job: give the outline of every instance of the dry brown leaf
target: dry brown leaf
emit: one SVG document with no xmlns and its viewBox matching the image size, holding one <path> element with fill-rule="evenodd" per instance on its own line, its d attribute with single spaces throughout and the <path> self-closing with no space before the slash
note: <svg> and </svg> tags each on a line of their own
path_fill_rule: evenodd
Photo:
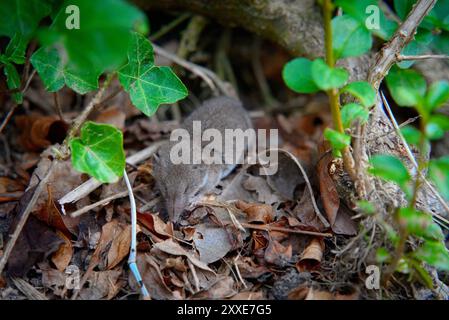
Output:
<svg viewBox="0 0 449 320">
<path fill-rule="evenodd" d="M 322 291 L 311 288 L 310 288 L 305 299 L 306 300 L 335 300 L 335 295 L 327 291 Z"/>
<path fill-rule="evenodd" d="M 131 225 L 127 225 L 118 236 L 113 239 L 111 246 L 108 252 L 107 261 L 107 269 L 112 269 L 125 258 L 128 254 L 130 250 L 131 236 Z"/>
<path fill-rule="evenodd" d="M 240 200 L 235 203 L 236 207 L 243 211 L 247 216 L 247 221 L 251 223 L 252 222 L 258 222 L 267 224 L 273 221 L 275 217 L 275 214 L 272 207 L 266 204 L 249 204 Z"/>
<path fill-rule="evenodd" d="M 330 147 L 328 143 L 322 142 L 319 147 L 319 158 L 320 160 L 317 165 L 317 173 L 319 182 L 321 197 L 326 214 L 329 222 L 331 226 L 334 224 L 336 219 L 338 210 L 340 205 L 340 199 L 336 188 L 335 183 L 329 173 L 329 166 L 333 160 L 331 153 L 329 153 Z"/>
<path fill-rule="evenodd" d="M 16 126 L 23 131 L 19 137 L 19 142 L 27 151 L 40 151 L 54 143 L 62 142 L 65 137 L 68 128 L 68 124 L 62 121 L 56 116 L 25 115 L 20 115 L 15 118 Z"/>
<path fill-rule="evenodd" d="M 73 255 L 73 249 L 72 244 L 69 238 L 66 237 L 62 232 L 58 230 L 57 235 L 63 239 L 65 242 L 61 244 L 59 248 L 52 256 L 52 261 L 55 265 L 58 270 L 62 272 L 66 269 L 68 265 L 69 265 Z"/>
<path fill-rule="evenodd" d="M 265 259 L 268 263 L 276 265 L 280 267 L 284 267 L 291 263 L 292 255 L 292 246 L 290 245 L 284 246 L 280 243 L 272 239 L 271 239 L 268 246 L 265 251 Z"/>
<path fill-rule="evenodd" d="M 316 268 L 320 263 L 322 259 L 325 247 L 324 242 L 322 238 L 313 238 L 304 250 L 301 258 L 296 265 L 299 272 L 302 272 Z"/>
<path fill-rule="evenodd" d="M 86 300 L 96 300 L 105 298 L 108 300 L 114 298 L 124 284 L 119 278 L 122 273 L 121 268 L 114 270 L 101 271 L 95 272 L 97 271 L 92 272 L 90 276 L 87 281 L 89 285 L 81 290 L 79 294 L 79 299 Z"/>
<path fill-rule="evenodd" d="M 229 277 L 223 277 L 220 279 L 213 285 L 208 289 L 197 294 L 196 294 L 191 298 L 195 299 L 225 299 L 230 297 L 236 294 L 235 285 L 233 278 L 228 276 Z"/>
<path fill-rule="evenodd" d="M 215 273 L 212 269 L 211 269 L 203 262 L 198 259 L 194 254 L 195 253 L 188 252 L 182 247 L 171 239 L 168 239 L 164 241 L 159 243 L 154 244 L 153 248 L 172 255 L 179 256 L 179 255 L 187 257 L 193 264 L 199 268 L 210 272 Z"/>
<path fill-rule="evenodd" d="M 230 300 L 264 300 L 266 299 L 263 292 L 261 291 L 251 292 L 247 291 L 245 292 L 241 292 L 231 297 Z"/>
<path fill-rule="evenodd" d="M 207 264 L 212 263 L 224 257 L 233 247 L 233 246 L 230 240 L 231 239 L 226 230 L 220 227 L 210 224 L 201 224 L 196 226 L 196 231 L 193 240 L 196 248 L 199 252 L 201 261 Z"/>
</svg>

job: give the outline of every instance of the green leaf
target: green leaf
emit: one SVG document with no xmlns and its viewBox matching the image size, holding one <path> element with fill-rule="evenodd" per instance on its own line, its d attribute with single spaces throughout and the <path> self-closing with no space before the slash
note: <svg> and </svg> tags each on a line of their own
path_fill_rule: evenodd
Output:
<svg viewBox="0 0 449 320">
<path fill-rule="evenodd" d="M 443 242 L 437 241 L 425 241 L 423 245 L 414 253 L 414 257 L 431 265 L 442 271 L 449 271 L 449 253 Z"/>
<path fill-rule="evenodd" d="M 383 39 L 386 40 L 390 39 L 397 27 L 397 23 L 393 21 L 387 19 L 383 11 L 379 8 L 378 4 L 378 0 L 336 0 L 335 4 L 339 6 L 343 9 L 344 13 L 352 17 L 358 21 L 363 25 L 371 32 Z M 378 22 L 378 25 L 374 27 L 371 21 L 373 16 L 376 18 L 378 17 L 378 21 L 372 21 L 373 22 Z M 373 12 L 374 7 L 379 11 Z"/>
<path fill-rule="evenodd" d="M 71 65 L 64 65 L 56 48 L 41 48 L 32 55 L 31 60 L 32 64 L 39 74 L 44 84 L 46 90 L 50 92 L 55 92 L 61 89 L 66 84 L 67 86 L 80 94 L 84 94 L 98 88 L 98 81 L 99 73 L 96 71 L 92 71 L 86 70 L 84 74 L 79 70 L 72 70 Z"/>
<path fill-rule="evenodd" d="M 367 107 L 371 107 L 375 103 L 376 99 L 376 93 L 373 87 L 368 82 L 362 81 L 356 81 L 358 82 L 353 82 L 346 85 L 341 91 L 344 93 L 349 93 L 355 97 L 361 102 L 363 106 Z"/>
<path fill-rule="evenodd" d="M 405 70 L 397 68 L 392 68 L 386 78 L 387 85 L 394 100 L 400 106 L 416 106 L 420 105 L 423 98 L 426 92 L 427 85 L 425 80 L 420 74 L 413 70 L 407 69 Z"/>
<path fill-rule="evenodd" d="M 371 49 L 372 43 L 372 38 L 370 33 L 363 24 L 348 15 L 336 16 L 332 21 L 333 39 L 333 47 L 335 58 L 336 59 L 361 55 Z"/>
<path fill-rule="evenodd" d="M 6 77 L 7 81 L 7 85 L 9 89 L 13 90 L 14 89 L 19 89 L 21 86 L 21 80 L 19 75 L 16 69 L 13 64 L 9 63 L 6 63 L 4 67 L 4 73 Z M 19 104 L 23 102 L 23 97 L 22 93 L 18 92 L 12 95 L 15 102 Z"/>
<path fill-rule="evenodd" d="M 376 209 L 374 205 L 370 202 L 366 200 L 360 200 L 356 202 L 357 206 L 364 214 L 369 215 L 373 215 L 376 213 Z"/>
<path fill-rule="evenodd" d="M 41 19 L 50 13 L 51 7 L 48 1 L 42 0 L 0 0 L 0 36 L 6 36 L 13 38 L 17 34 L 26 39 L 29 40 L 35 31 Z"/>
<path fill-rule="evenodd" d="M 429 176 L 432 181 L 445 199 L 449 201 L 449 156 L 444 156 L 438 159 L 434 159 L 430 160 L 429 165 Z"/>
<path fill-rule="evenodd" d="M 324 135 L 325 139 L 329 141 L 333 149 L 335 155 L 338 156 L 341 150 L 350 145 L 351 140 L 351 136 L 339 132 L 329 128 L 325 128 Z"/>
<path fill-rule="evenodd" d="M 394 6 L 396 13 L 401 20 L 404 20 L 410 11 L 413 5 L 416 1 L 417 0 L 394 0 Z"/>
<path fill-rule="evenodd" d="M 410 176 L 408 171 L 404 165 L 401 160 L 391 155 L 376 155 L 371 157 L 369 161 L 372 167 L 369 170 L 370 173 L 376 176 L 385 180 L 394 182 L 398 184 L 402 189 L 405 193 L 409 193 L 408 183 L 410 180 Z"/>
<path fill-rule="evenodd" d="M 411 144 L 417 146 L 419 145 L 421 137 L 421 132 L 417 129 L 414 127 L 410 125 L 408 125 L 406 126 L 401 128 L 401 132 L 405 139 L 408 144 Z"/>
<path fill-rule="evenodd" d="M 312 63 L 309 59 L 303 58 L 296 58 L 287 63 L 284 67 L 282 74 L 284 81 L 289 88 L 294 91 L 300 93 L 313 93 L 319 91 L 319 89 L 315 83 L 312 76 L 312 70 L 311 72 Z"/>
<path fill-rule="evenodd" d="M 425 100 L 425 106 L 428 111 L 431 112 L 442 106 L 446 102 L 449 100 L 449 84 L 446 80 L 443 80 L 432 83 L 426 95 Z"/>
<path fill-rule="evenodd" d="M 366 123 L 368 120 L 369 116 L 369 112 L 367 109 L 360 105 L 355 103 L 350 103 L 342 107 L 341 114 L 342 121 L 345 128 L 349 128 L 354 120 L 359 119 L 361 123 Z"/>
<path fill-rule="evenodd" d="M 5 55 L 8 59 L 8 60 L 17 64 L 23 64 L 25 61 L 25 54 L 27 43 L 27 41 L 21 34 L 17 33 L 13 36 L 8 44 L 8 45 L 5 50 Z"/>
<path fill-rule="evenodd" d="M 113 126 L 105 124 L 97 124 L 93 122 L 86 122 L 81 129 L 80 138 L 73 138 L 70 142 L 70 146 L 72 154 L 72 164 L 76 170 L 91 175 L 99 181 L 105 183 L 110 183 L 117 182 L 122 175 L 125 168 L 125 153 L 123 147 L 123 136 L 122 132 Z"/>
<path fill-rule="evenodd" d="M 411 258 L 413 259 L 408 259 L 408 261 L 410 265 L 415 271 L 418 278 L 427 288 L 432 289 L 433 287 L 433 281 L 431 276 L 427 270 L 423 267 L 421 262 L 416 260 L 416 259 Z"/>
<path fill-rule="evenodd" d="M 145 114 L 149 116 L 155 113 L 159 105 L 165 103 L 173 103 L 187 96 L 188 92 L 187 89 L 178 77 L 173 72 L 169 67 L 158 67 L 153 64 L 153 53 L 151 44 L 146 38 L 139 34 L 133 32 L 133 35 L 128 54 L 128 62 L 123 68 L 119 70 L 119 79 L 125 90 L 129 92 L 132 103 Z"/>
<path fill-rule="evenodd" d="M 81 0 L 65 0 L 59 12 L 55 16 L 51 26 L 40 31 L 39 38 L 43 48 L 47 53 L 57 47 L 58 60 L 43 59 L 48 68 L 52 68 L 65 73 L 69 73 L 71 78 L 77 78 L 77 82 L 86 82 L 89 86 L 83 85 L 83 89 L 90 87 L 94 78 L 96 83 L 91 90 L 98 88 L 98 78 L 101 73 L 118 70 L 126 61 L 127 46 L 131 37 L 131 31 L 139 25 L 147 23 L 145 14 L 134 6 L 123 0 L 105 0 L 101 1 Z M 75 25 L 69 29 L 66 25 L 67 22 L 72 23 L 76 17 L 76 12 L 68 14 L 64 11 L 68 5 L 75 5 L 79 8 L 80 18 L 79 29 Z M 47 84 L 62 79 L 60 77 L 53 79 L 47 79 Z M 67 81 L 67 77 L 62 77 Z M 65 83 L 70 87 L 69 83 Z"/>
<path fill-rule="evenodd" d="M 312 76 L 314 81 L 319 88 L 323 90 L 326 90 L 334 88 L 339 88 L 343 86 L 347 81 L 349 77 L 348 73 L 345 69 L 341 68 L 332 68 L 327 65 L 322 59 L 316 59 L 312 64 Z"/>
<path fill-rule="evenodd" d="M 436 240 L 443 240 L 444 236 L 440 227 L 435 223 L 434 223 L 431 215 L 407 207 L 405 208 L 400 208 L 398 214 L 398 220 L 400 225 L 409 233 L 414 235 L 425 239 Z"/>
<path fill-rule="evenodd" d="M 430 140 L 434 140 L 441 139 L 444 135 L 446 131 L 449 131 L 449 119 L 447 116 L 440 114 L 436 114 L 431 116 L 427 123 L 425 130 L 426 130 L 426 135 Z"/>
<path fill-rule="evenodd" d="M 449 55 L 449 32 L 445 31 L 438 35 L 434 35 L 432 45 L 435 50 L 443 54 Z"/>
<path fill-rule="evenodd" d="M 376 255 L 376 261 L 379 263 L 383 263 L 387 262 L 391 259 L 391 255 L 389 253 L 386 248 L 382 247 L 378 249 L 377 248 Z"/>
</svg>

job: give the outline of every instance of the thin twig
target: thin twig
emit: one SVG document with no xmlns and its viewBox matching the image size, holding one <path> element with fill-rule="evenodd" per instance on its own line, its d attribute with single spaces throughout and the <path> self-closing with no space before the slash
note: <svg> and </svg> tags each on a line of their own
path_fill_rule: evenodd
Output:
<svg viewBox="0 0 449 320">
<path fill-rule="evenodd" d="M 279 151 L 284 153 L 288 156 L 293 160 L 300 170 L 303 176 L 310 194 L 313 207 L 317 216 L 326 228 L 329 228 L 330 226 L 329 222 L 328 222 L 319 209 L 316 202 L 311 184 L 306 172 L 301 164 L 298 160 L 293 154 L 286 150 L 275 148 L 271 148 L 262 152 L 269 152 L 274 151 L 279 152 Z"/>
<path fill-rule="evenodd" d="M 19 236 L 28 219 L 28 218 L 42 191 L 52 173 L 56 161 L 52 161 L 48 170 L 46 174 L 42 180 L 38 184 L 31 198 L 26 207 L 22 213 L 19 221 L 14 232 L 8 242 L 5 249 L 0 261 L 0 275 L 1 275 L 10 255 Z"/>
<path fill-rule="evenodd" d="M 418 164 L 408 144 L 400 130 L 399 126 L 385 97 L 382 91 L 380 91 L 383 102 L 384 107 L 388 114 L 391 122 L 403 144 L 406 151 L 408 157 L 415 169 L 418 169 Z M 449 214 L 449 207 L 445 201 L 439 193 L 432 185 L 422 173 L 421 171 L 417 170 L 417 172 L 426 184 L 431 192 L 435 195 L 448 214 Z M 431 213 L 436 217 L 445 222 L 449 225 L 449 221 L 436 213 Z"/>
<path fill-rule="evenodd" d="M 116 199 L 122 198 L 128 195 L 128 190 L 126 191 L 120 192 L 105 198 L 94 203 L 83 207 L 80 209 L 75 211 L 70 214 L 71 217 L 77 217 L 87 212 L 96 208 L 97 207 L 105 205 L 112 201 Z M 142 189 L 146 185 L 141 185 L 139 186 L 134 188 L 133 191 L 137 191 Z"/>
<path fill-rule="evenodd" d="M 184 13 L 166 25 L 162 27 L 156 32 L 151 36 L 149 37 L 150 41 L 154 42 L 155 41 L 170 31 L 189 18 L 192 15 L 189 13 Z"/>
<path fill-rule="evenodd" d="M 444 54 L 438 55 L 434 54 L 418 55 L 412 56 L 414 55 L 405 55 L 397 54 L 396 60 L 399 61 L 421 60 L 432 59 L 449 59 L 449 55 L 442 55 Z"/>
<path fill-rule="evenodd" d="M 268 232 L 272 231 L 289 233 L 302 234 L 315 236 L 326 237 L 330 237 L 334 236 L 330 233 L 323 233 L 305 230 L 293 229 L 286 228 L 267 225 L 254 224 L 246 223 L 241 223 L 243 227 L 250 229 L 265 231 L 269 231 Z"/>
<path fill-rule="evenodd" d="M 61 121 L 65 122 L 60 105 L 59 100 L 58 92 L 54 92 L 53 95 L 54 106 L 55 110 L 59 117 Z"/>
<path fill-rule="evenodd" d="M 205 81 L 212 91 L 216 92 L 218 87 L 222 92 L 228 95 L 232 95 L 232 93 L 227 87 L 227 86 L 215 73 L 208 69 L 199 65 L 192 63 L 173 54 L 154 44 L 153 45 L 154 51 L 158 54 L 168 59 L 190 71 L 198 76 Z"/>
</svg>

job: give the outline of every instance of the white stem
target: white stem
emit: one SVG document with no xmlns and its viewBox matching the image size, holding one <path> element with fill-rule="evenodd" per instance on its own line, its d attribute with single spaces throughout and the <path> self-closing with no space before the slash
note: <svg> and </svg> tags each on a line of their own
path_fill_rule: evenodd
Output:
<svg viewBox="0 0 449 320">
<path fill-rule="evenodd" d="M 132 225 L 130 253 L 129 257 L 128 262 L 130 269 L 134 276 L 141 290 L 142 296 L 143 294 L 144 299 L 148 299 L 150 296 L 143 282 L 139 271 L 137 267 L 136 260 L 136 253 L 137 239 L 136 241 L 137 233 L 137 219 L 136 204 L 131 184 L 127 175 L 126 171 L 125 169 L 123 175 L 128 191 L 129 196 L 131 211 L 131 227 Z"/>
</svg>

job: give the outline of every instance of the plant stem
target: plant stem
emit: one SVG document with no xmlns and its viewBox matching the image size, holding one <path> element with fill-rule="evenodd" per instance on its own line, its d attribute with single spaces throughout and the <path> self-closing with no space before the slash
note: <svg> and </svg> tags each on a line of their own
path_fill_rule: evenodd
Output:
<svg viewBox="0 0 449 320">
<path fill-rule="evenodd" d="M 331 0 L 323 0 L 323 13 L 325 37 L 325 46 L 326 62 L 330 68 L 335 68 L 335 58 L 333 53 L 332 32 L 332 27 L 331 22 L 332 18 L 333 4 Z M 344 128 L 341 115 L 339 93 L 337 88 L 326 91 L 329 98 L 330 107 L 334 126 L 337 131 L 344 134 Z M 354 160 L 350 151 L 349 147 L 345 147 L 342 153 L 344 166 L 354 183 L 357 181 L 357 176 L 354 167 L 355 167 Z"/>
<path fill-rule="evenodd" d="M 405 250 L 405 246 L 408 235 L 405 229 L 401 227 L 400 226 L 399 242 L 397 246 L 396 247 L 391 264 L 390 264 L 385 272 L 381 282 L 382 286 L 386 286 L 388 283 L 392 275 L 396 270 Z"/>
</svg>

